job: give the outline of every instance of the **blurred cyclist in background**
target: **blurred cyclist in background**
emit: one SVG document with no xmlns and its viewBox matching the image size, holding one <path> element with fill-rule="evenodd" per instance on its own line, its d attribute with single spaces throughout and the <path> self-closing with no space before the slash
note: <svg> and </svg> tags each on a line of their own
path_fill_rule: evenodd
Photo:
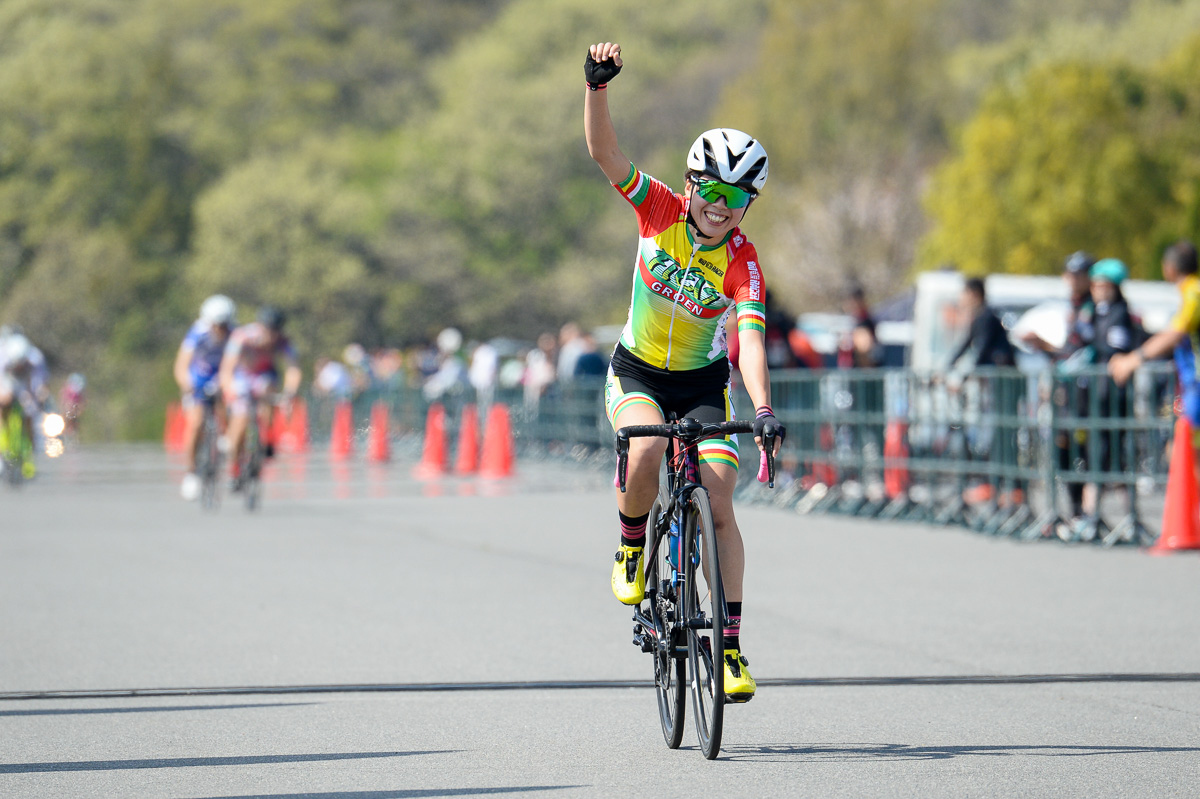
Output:
<svg viewBox="0 0 1200 799">
<path fill-rule="evenodd" d="M 285 363 L 281 390 L 288 404 L 298 392 L 302 376 L 293 347 L 282 333 L 287 318 L 283 310 L 265 305 L 259 312 L 255 322 L 239 327 L 231 333 L 220 368 L 220 382 L 230 414 L 228 435 L 231 445 L 234 492 L 241 489 L 240 460 L 251 410 L 260 409 L 259 429 L 263 431 L 265 457 L 273 457 L 275 444 L 264 434 L 270 430 L 274 409 L 271 404 L 259 402 L 280 390 L 280 377 L 277 362 L 281 357 Z"/>
<path fill-rule="evenodd" d="M 0 339 L 0 450 L 20 455 L 22 474 L 27 479 L 32 478 L 36 470 L 33 460 L 33 424 L 49 394 L 46 384 L 48 373 L 44 356 L 24 335 L 11 330 Z"/>
<path fill-rule="evenodd" d="M 200 429 L 207 404 L 215 407 L 219 393 L 218 374 L 230 332 L 236 321 L 236 305 L 225 295 L 213 295 L 202 302 L 199 317 L 189 330 L 178 351 L 174 366 L 174 375 L 181 391 L 185 418 L 184 448 L 187 460 L 187 471 L 181 485 L 181 496 L 191 502 L 200 496 L 201 480 L 194 470 Z"/>
<path fill-rule="evenodd" d="M 71 374 L 64 383 L 59 392 L 59 406 L 64 417 L 65 425 L 65 432 L 71 435 L 78 435 L 79 429 L 79 420 L 86 402 L 86 380 L 83 374 L 75 372 Z"/>
</svg>

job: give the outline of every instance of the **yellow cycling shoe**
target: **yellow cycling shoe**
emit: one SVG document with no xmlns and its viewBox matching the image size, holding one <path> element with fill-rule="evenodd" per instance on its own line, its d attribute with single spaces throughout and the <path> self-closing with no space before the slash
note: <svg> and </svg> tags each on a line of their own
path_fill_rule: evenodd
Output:
<svg viewBox="0 0 1200 799">
<path fill-rule="evenodd" d="M 724 649 L 724 689 L 727 702 L 740 703 L 749 701 L 754 695 L 757 685 L 748 670 L 748 660 L 736 649 Z"/>
<path fill-rule="evenodd" d="M 22 475 L 24 479 L 29 480 L 33 479 L 36 474 L 36 465 L 30 460 L 26 460 L 21 467 Z"/>
<path fill-rule="evenodd" d="M 643 600 L 645 593 L 645 579 L 642 563 L 643 547 L 630 547 L 622 545 L 616 553 L 612 576 L 612 585 L 613 591 L 618 600 L 627 605 L 637 605 Z"/>
</svg>

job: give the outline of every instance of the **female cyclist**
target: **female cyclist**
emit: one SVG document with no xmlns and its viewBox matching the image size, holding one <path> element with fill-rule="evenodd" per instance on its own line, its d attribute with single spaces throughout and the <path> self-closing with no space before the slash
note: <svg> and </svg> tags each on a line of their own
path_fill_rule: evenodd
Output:
<svg viewBox="0 0 1200 799">
<path fill-rule="evenodd" d="M 768 160 L 764 148 L 752 137 L 733 129 L 708 130 L 696 140 L 687 156 L 683 195 L 638 170 L 620 150 L 608 107 L 607 85 L 619 72 L 623 64 L 619 43 L 592 44 L 585 62 L 585 135 L 589 152 L 612 184 L 635 209 L 640 231 L 629 317 L 611 361 L 606 388 L 606 408 L 614 428 L 663 423 L 666 412 L 710 422 L 732 420 L 725 324 L 730 313 L 736 313 L 742 381 L 756 409 L 755 440 L 761 450 L 764 432 L 774 431 L 776 452 L 785 432 L 772 413 L 764 342 L 765 286 L 755 249 L 737 228 L 768 177 Z M 724 653 L 726 693 L 744 702 L 756 690 L 739 642 L 745 553 L 732 502 L 738 467 L 738 441 L 730 437 L 706 440 L 699 445 L 701 480 L 709 491 L 728 608 Z M 645 584 L 642 556 L 649 511 L 657 495 L 659 469 L 667 445 L 663 438 L 634 438 L 630 443 L 626 492 L 617 494 L 621 539 L 612 574 L 613 593 L 625 604 L 639 604 L 644 596 Z"/>
</svg>

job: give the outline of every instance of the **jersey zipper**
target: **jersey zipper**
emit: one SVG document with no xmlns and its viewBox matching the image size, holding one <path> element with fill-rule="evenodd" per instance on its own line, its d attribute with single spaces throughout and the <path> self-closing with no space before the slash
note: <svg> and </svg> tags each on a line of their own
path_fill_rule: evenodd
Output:
<svg viewBox="0 0 1200 799">
<path fill-rule="evenodd" d="M 675 320 L 676 310 L 680 300 L 683 295 L 683 289 L 697 253 L 701 246 L 701 244 L 698 240 L 694 242 L 687 266 L 682 277 L 672 305 L 672 312 L 668 332 L 668 337 L 665 369 L 670 371 L 670 361 L 673 338 L 673 325 Z"/>
</svg>

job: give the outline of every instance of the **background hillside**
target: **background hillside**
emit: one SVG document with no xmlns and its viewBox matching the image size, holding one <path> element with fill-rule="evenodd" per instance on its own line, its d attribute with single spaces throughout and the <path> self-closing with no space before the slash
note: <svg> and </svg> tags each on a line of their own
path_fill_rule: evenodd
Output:
<svg viewBox="0 0 1200 799">
<path fill-rule="evenodd" d="M 793 310 L 827 307 L 854 278 L 877 300 L 899 289 L 915 270 L 951 263 L 967 271 L 1056 272 L 1064 254 L 1079 248 L 1126 258 L 1136 276 L 1155 276 L 1161 246 L 1200 227 L 1200 0 L 840 0 L 703 0 L 681 4 L 548 0 L 0 0 L 0 322 L 19 323 L 46 352 L 57 375 L 80 370 L 90 378 L 92 436 L 117 439 L 155 435 L 172 388 L 168 364 L 201 298 L 216 290 L 232 295 L 245 310 L 268 300 L 292 311 L 292 332 L 307 364 L 353 340 L 369 346 L 414 344 L 452 323 L 474 338 L 500 334 L 530 338 L 571 318 L 589 326 L 623 321 L 635 232 L 630 214 L 586 154 L 582 134 L 582 62 L 588 42 L 620 40 L 629 64 L 610 91 L 622 148 L 646 170 L 678 187 L 686 148 L 701 129 L 725 124 L 759 135 L 771 154 L 771 180 L 744 227 L 759 246 L 771 285 Z"/>
</svg>

